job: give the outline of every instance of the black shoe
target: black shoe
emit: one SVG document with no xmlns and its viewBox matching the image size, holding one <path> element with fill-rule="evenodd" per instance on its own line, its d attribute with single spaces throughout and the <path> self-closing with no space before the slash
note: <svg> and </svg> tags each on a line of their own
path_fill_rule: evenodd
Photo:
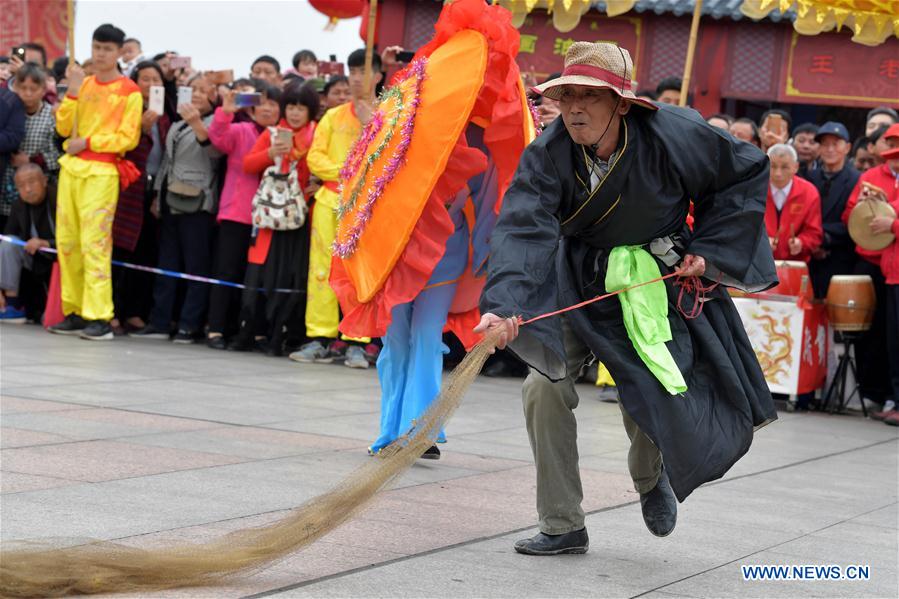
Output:
<svg viewBox="0 0 899 599">
<path fill-rule="evenodd" d="M 677 517 L 677 501 L 669 482 L 667 474 L 663 466 L 657 485 L 650 492 L 640 495 L 641 505 L 644 521 L 650 532 L 659 537 L 664 537 L 670 534 L 675 528 Z"/>
<path fill-rule="evenodd" d="M 213 336 L 207 337 L 206 343 L 209 348 L 214 349 L 220 350 L 224 350 L 228 349 L 228 345 L 223 335 L 219 335 L 217 336 Z"/>
<path fill-rule="evenodd" d="M 199 335 L 182 329 L 177 332 L 172 339 L 172 342 L 176 344 L 193 344 L 199 339 Z"/>
<path fill-rule="evenodd" d="M 88 323 L 82 318 L 75 314 L 68 314 L 63 321 L 55 325 L 48 327 L 48 331 L 55 334 L 68 335 L 79 335 L 86 327 Z"/>
<path fill-rule="evenodd" d="M 420 459 L 439 460 L 442 454 L 435 444 L 429 448 L 421 455 Z"/>
<path fill-rule="evenodd" d="M 79 333 L 80 337 L 87 340 L 98 341 L 112 340 L 114 337 L 114 332 L 109 322 L 101 320 L 95 320 L 89 322 L 85 328 Z"/>
<path fill-rule="evenodd" d="M 167 340 L 169 339 L 169 335 L 168 331 L 160 329 L 151 324 L 149 324 L 142 328 L 128 333 L 129 336 L 141 339 L 150 339 Z"/>
<path fill-rule="evenodd" d="M 583 554 L 587 552 L 589 546 L 588 531 L 584 528 L 580 530 L 558 535 L 549 535 L 541 532 L 533 537 L 516 541 L 514 547 L 516 552 L 527 555 L 550 555 L 573 554 Z"/>
<path fill-rule="evenodd" d="M 231 351 L 246 352 L 252 351 L 256 345 L 252 339 L 249 340 L 239 335 L 227 344 L 227 349 Z"/>
</svg>

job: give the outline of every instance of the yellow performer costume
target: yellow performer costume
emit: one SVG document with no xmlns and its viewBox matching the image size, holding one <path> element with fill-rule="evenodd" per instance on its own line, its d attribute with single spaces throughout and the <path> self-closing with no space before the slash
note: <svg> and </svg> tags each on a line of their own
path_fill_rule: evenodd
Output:
<svg viewBox="0 0 899 599">
<path fill-rule="evenodd" d="M 111 231 L 120 185 L 121 156 L 139 143 L 143 102 L 138 86 L 128 78 L 122 77 L 107 83 L 101 83 L 92 76 L 85 79 L 78 96 L 66 95 L 57 112 L 57 133 L 66 138 L 73 136 L 73 125 L 78 122 L 74 136 L 86 139 L 87 149 L 77 155 L 66 155 L 60 158 L 56 238 L 59 254 L 63 311 L 67 314 L 76 314 L 87 320 L 111 320 L 114 314 L 111 278 L 112 235 Z"/>
<path fill-rule="evenodd" d="M 329 282 L 332 258 L 332 247 L 337 229 L 336 210 L 339 204 L 338 183 L 339 173 L 353 144 L 363 129 L 351 102 L 328 110 L 316 128 L 312 144 L 307 155 L 307 164 L 310 172 L 325 183 L 316 193 L 311 226 L 311 243 L 305 319 L 308 337 L 337 338 L 340 318 L 337 298 Z"/>
</svg>

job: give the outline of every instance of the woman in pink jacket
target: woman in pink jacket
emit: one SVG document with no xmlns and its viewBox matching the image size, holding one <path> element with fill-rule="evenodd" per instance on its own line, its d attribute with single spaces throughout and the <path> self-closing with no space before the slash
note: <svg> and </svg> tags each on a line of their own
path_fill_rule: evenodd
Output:
<svg viewBox="0 0 899 599">
<path fill-rule="evenodd" d="M 280 118 L 280 89 L 258 81 L 256 88 L 262 95 L 262 102 L 251 111 L 252 121 L 235 123 L 234 116 L 238 109 L 235 90 L 229 91 L 224 96 L 222 106 L 217 109 L 209 129 L 209 137 L 212 144 L 227 156 L 227 168 L 217 216 L 219 226 L 215 254 L 214 278 L 237 283 L 243 282 L 252 230 L 251 221 L 251 210 L 252 200 L 259 183 L 259 175 L 245 172 L 243 168 L 244 157 L 249 153 L 261 133 L 266 127 L 276 125 Z M 240 294 L 236 289 L 221 285 L 214 285 L 211 292 L 208 319 L 207 346 L 216 349 L 228 349 L 224 335 L 231 305 L 236 315 Z"/>
</svg>

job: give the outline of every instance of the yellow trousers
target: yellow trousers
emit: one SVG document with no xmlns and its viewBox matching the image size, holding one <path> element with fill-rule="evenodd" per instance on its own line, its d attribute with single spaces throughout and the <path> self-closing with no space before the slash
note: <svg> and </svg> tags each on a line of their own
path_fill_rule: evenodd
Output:
<svg viewBox="0 0 899 599">
<path fill-rule="evenodd" d="M 312 212 L 311 227 L 311 239 L 305 320 L 307 336 L 311 338 L 319 337 L 333 339 L 337 339 L 340 316 L 338 300 L 329 283 L 332 255 L 332 245 L 336 236 L 337 224 L 337 216 L 334 209 L 319 201 Z M 342 338 L 367 343 L 369 338 L 352 339 L 345 336 Z"/>
<path fill-rule="evenodd" d="M 87 320 L 111 320 L 114 315 L 111 274 L 112 242 L 112 228 L 119 191 L 119 180 L 117 174 L 92 174 L 83 176 L 62 168 L 60 174 L 57 195 L 56 237 L 61 279 L 63 313 L 76 314 Z"/>
</svg>

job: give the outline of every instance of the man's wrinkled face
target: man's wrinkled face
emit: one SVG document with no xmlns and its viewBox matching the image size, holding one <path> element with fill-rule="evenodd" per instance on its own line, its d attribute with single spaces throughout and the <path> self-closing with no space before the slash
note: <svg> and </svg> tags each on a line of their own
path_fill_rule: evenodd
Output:
<svg viewBox="0 0 899 599">
<path fill-rule="evenodd" d="M 251 78 L 258 79 L 273 85 L 279 85 L 281 77 L 274 65 L 268 62 L 260 61 L 251 66 Z"/>
<path fill-rule="evenodd" d="M 814 160 L 818 157 L 819 151 L 819 144 L 815 139 L 815 134 L 811 132 L 804 132 L 794 135 L 793 146 L 798 155 L 800 162 L 809 162 Z"/>
<path fill-rule="evenodd" d="M 847 156 L 851 148 L 848 142 L 834 135 L 826 134 L 821 137 L 819 148 L 819 155 L 823 164 L 829 167 L 834 167 L 840 165 Z"/>
<path fill-rule="evenodd" d="M 777 188 L 782 189 L 788 185 L 792 178 L 798 171 L 799 164 L 789 155 L 783 154 L 770 157 L 770 181 Z"/>
<path fill-rule="evenodd" d="M 42 203 L 46 197 L 47 181 L 46 177 L 40 169 L 29 168 L 25 169 L 23 168 L 16 172 L 14 179 L 15 186 L 22 200 L 26 203 L 32 205 L 38 205 Z"/>
<path fill-rule="evenodd" d="M 610 122 L 626 114 L 631 106 L 628 102 L 619 100 L 618 96 L 610 90 L 578 85 L 566 85 L 561 88 L 559 99 L 559 106 L 564 123 L 570 135 L 575 142 L 582 145 L 593 145 L 598 143 L 603 135 L 610 126 Z"/>
</svg>

